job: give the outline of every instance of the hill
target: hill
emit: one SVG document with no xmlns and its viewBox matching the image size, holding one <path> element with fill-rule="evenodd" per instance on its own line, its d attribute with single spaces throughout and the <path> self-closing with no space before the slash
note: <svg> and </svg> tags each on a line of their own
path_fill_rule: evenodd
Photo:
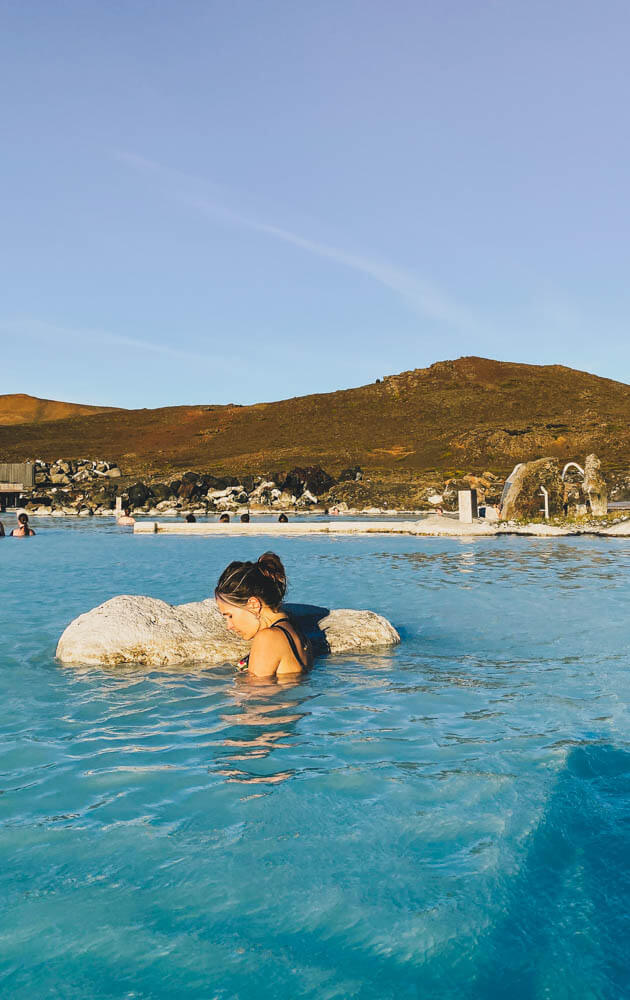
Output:
<svg viewBox="0 0 630 1000">
<path fill-rule="evenodd" d="M 54 400 L 42 399 L 25 394 L 0 395 L 0 426 L 11 426 L 60 420 L 93 413 L 103 412 L 109 408 L 63 402 Z"/>
<path fill-rule="evenodd" d="M 192 469 L 238 474 L 267 472 L 299 465 L 320 465 L 334 473 L 356 463 L 378 475 L 408 477 L 432 470 L 443 473 L 489 469 L 503 474 L 517 462 L 549 454 L 568 461 L 595 450 L 609 469 L 630 468 L 630 386 L 561 366 L 535 366 L 467 357 L 387 377 L 359 388 L 248 406 L 184 406 L 145 410 L 74 410 L 67 416 L 0 427 L 0 459 L 4 461 L 89 457 L 117 461 L 125 474 L 145 477 Z"/>
</svg>

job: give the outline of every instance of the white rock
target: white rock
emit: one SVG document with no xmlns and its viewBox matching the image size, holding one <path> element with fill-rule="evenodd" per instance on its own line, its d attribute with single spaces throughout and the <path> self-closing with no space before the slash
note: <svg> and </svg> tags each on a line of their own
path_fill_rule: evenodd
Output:
<svg viewBox="0 0 630 1000">
<path fill-rule="evenodd" d="M 65 630 L 59 641 L 56 654 L 62 663 L 90 665 L 114 665 L 131 662 L 153 667 L 163 667 L 192 662 L 214 665 L 237 661 L 247 652 L 249 644 L 228 632 L 213 599 L 174 607 L 156 598 L 123 595 L 114 598 L 75 619 Z M 348 610 L 329 610 L 308 605 L 287 605 L 287 609 L 310 637 L 316 652 L 341 653 L 351 651 L 371 650 L 375 647 L 397 644 L 400 640 L 397 632 L 385 618 L 370 611 Z"/>
<path fill-rule="evenodd" d="M 444 499 L 443 495 L 435 493 L 429 495 L 427 499 L 430 504 L 435 505 L 439 505 L 443 503 Z"/>
<path fill-rule="evenodd" d="M 250 494 L 250 499 L 255 499 L 260 498 L 263 494 L 268 493 L 273 490 L 277 488 L 275 482 L 269 481 L 264 481 L 259 484 Z"/>
<path fill-rule="evenodd" d="M 222 499 L 232 495 L 234 487 L 229 487 L 223 490 L 209 490 L 207 494 L 208 499 L 210 499 L 214 501 Z"/>
</svg>

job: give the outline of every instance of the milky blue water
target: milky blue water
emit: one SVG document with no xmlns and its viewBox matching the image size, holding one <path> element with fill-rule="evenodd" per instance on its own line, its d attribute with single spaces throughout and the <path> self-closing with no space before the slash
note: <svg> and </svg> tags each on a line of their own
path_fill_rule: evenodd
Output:
<svg viewBox="0 0 630 1000">
<path fill-rule="evenodd" d="M 0 995 L 15 998 L 367 998 L 510 998 L 616 998 L 630 995 L 630 800 L 628 607 L 630 544 L 627 540 L 497 538 L 474 541 L 386 536 L 273 539 L 289 570 L 291 600 L 341 607 L 368 607 L 389 616 L 403 635 L 400 647 L 365 656 L 324 658 L 297 687 L 250 687 L 229 668 L 152 672 L 63 668 L 53 659 L 57 637 L 71 618 L 117 593 L 147 593 L 175 603 L 205 598 L 228 560 L 257 556 L 266 539 L 134 536 L 104 522 L 42 521 L 34 540 L 0 540 Z"/>
</svg>

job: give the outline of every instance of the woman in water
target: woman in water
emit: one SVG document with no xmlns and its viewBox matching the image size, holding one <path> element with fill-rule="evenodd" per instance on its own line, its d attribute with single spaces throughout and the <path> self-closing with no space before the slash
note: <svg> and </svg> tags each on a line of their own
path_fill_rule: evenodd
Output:
<svg viewBox="0 0 630 1000">
<path fill-rule="evenodd" d="M 27 537 L 34 536 L 35 532 L 29 525 L 28 515 L 24 512 L 20 512 L 18 516 L 18 527 L 11 531 L 11 537 Z"/>
<path fill-rule="evenodd" d="M 298 674 L 312 665 L 312 655 L 310 644 L 281 608 L 287 585 L 284 567 L 279 557 L 271 552 L 266 552 L 255 562 L 231 562 L 222 573 L 215 590 L 216 605 L 224 618 L 227 628 L 252 643 L 249 655 L 239 662 L 238 668 L 260 678 L 283 677 Z"/>
</svg>

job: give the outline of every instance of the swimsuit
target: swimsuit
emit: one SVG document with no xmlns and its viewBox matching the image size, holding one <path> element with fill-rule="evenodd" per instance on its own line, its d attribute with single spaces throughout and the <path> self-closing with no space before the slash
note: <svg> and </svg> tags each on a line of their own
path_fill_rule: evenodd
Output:
<svg viewBox="0 0 630 1000">
<path fill-rule="evenodd" d="M 305 668 L 307 664 L 304 663 L 296 644 L 292 634 L 289 630 L 282 626 L 282 622 L 291 620 L 286 616 L 271 624 L 270 628 L 279 628 L 282 633 L 286 636 L 295 659 L 299 662 L 301 667 Z M 237 662 L 237 670 L 244 671 L 248 670 L 249 660 L 249 653 Z M 307 650 L 307 645 L 304 640 L 302 643 L 302 649 L 305 654 Z M 301 635 L 301 631 L 295 626 L 297 632 Z"/>
</svg>

